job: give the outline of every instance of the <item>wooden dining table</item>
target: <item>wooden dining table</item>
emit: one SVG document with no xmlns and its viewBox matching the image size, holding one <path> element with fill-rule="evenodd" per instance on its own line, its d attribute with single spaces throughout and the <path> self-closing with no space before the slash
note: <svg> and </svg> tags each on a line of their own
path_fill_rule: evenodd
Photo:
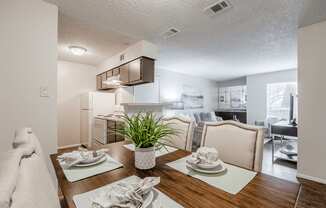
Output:
<svg viewBox="0 0 326 208">
<path fill-rule="evenodd" d="M 59 186 L 64 197 L 68 208 L 74 208 L 76 207 L 73 201 L 73 196 L 79 194 L 87 192 L 119 180 L 134 175 L 143 178 L 149 176 L 155 176 L 160 177 L 160 184 L 155 187 L 184 207 L 195 208 L 237 208 L 241 207 L 252 208 L 256 207 L 269 208 L 294 208 L 300 185 L 295 183 L 284 180 L 268 175 L 259 172 L 250 183 L 237 194 L 233 195 L 209 185 L 204 182 L 182 173 L 166 165 L 166 163 L 171 162 L 184 157 L 192 153 L 182 150 L 178 150 L 167 154 L 157 158 L 157 163 L 154 169 L 148 170 L 139 170 L 134 167 L 134 152 L 129 150 L 123 146 L 127 142 L 121 142 L 103 146 L 102 148 L 108 148 L 108 154 L 116 160 L 122 163 L 124 167 L 107 172 L 75 182 L 70 182 L 66 179 L 62 169 L 57 160 L 58 153 L 51 155 L 51 159 L 54 166 Z"/>
</svg>

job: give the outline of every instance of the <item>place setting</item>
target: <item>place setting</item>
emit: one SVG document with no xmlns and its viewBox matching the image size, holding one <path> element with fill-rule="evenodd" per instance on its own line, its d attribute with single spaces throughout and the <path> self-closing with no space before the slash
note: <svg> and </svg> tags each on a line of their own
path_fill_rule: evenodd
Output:
<svg viewBox="0 0 326 208">
<path fill-rule="evenodd" d="M 223 162 L 219 155 L 218 150 L 212 147 L 200 147 L 197 151 L 188 156 L 166 164 L 169 165 L 168 166 L 187 175 L 198 179 L 210 185 L 232 194 L 236 194 L 242 190 L 256 175 L 257 173 L 249 170 L 228 164 Z"/>
<path fill-rule="evenodd" d="M 99 188 L 82 194 L 76 195 L 72 198 L 77 208 L 181 208 L 183 207 L 154 187 L 160 183 L 160 177 L 147 177 L 143 179 L 133 175 L 133 176 L 128 177 Z"/>
<path fill-rule="evenodd" d="M 68 181 L 73 182 L 86 178 L 103 173 L 109 171 L 119 168 L 124 166 L 122 164 L 111 157 L 108 153 L 108 149 L 92 150 L 88 150 L 84 148 L 78 148 L 80 149 L 70 152 L 64 153 L 58 156 L 57 159 Z"/>
<path fill-rule="evenodd" d="M 199 148 L 197 152 L 192 154 L 191 157 L 186 160 L 187 165 L 186 163 L 187 168 L 195 171 L 201 173 L 213 174 L 222 173 L 228 170 L 227 169 L 227 168 L 221 159 L 219 159 L 217 150 L 215 148 L 203 147 Z"/>
</svg>

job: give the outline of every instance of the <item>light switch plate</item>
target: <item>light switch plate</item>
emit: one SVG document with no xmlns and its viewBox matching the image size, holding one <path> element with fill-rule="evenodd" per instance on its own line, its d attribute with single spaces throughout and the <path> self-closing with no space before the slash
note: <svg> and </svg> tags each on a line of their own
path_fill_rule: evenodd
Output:
<svg viewBox="0 0 326 208">
<path fill-rule="evenodd" d="M 48 88 L 47 86 L 41 86 L 40 89 L 40 97 L 49 97 Z"/>
</svg>

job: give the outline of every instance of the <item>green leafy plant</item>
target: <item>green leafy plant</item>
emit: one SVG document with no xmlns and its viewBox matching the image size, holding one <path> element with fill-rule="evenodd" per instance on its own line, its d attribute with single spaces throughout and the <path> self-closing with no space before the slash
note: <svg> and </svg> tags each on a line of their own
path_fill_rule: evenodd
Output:
<svg viewBox="0 0 326 208">
<path fill-rule="evenodd" d="M 117 133 L 123 136 L 128 140 L 132 141 L 136 147 L 141 148 L 158 147 L 163 145 L 162 141 L 174 135 L 178 135 L 178 130 L 171 128 L 169 124 L 164 122 L 163 121 L 162 117 L 157 117 L 153 112 L 149 112 L 145 113 L 138 113 L 131 116 L 126 115 L 122 116 L 124 123 L 123 128 L 117 129 Z"/>
</svg>

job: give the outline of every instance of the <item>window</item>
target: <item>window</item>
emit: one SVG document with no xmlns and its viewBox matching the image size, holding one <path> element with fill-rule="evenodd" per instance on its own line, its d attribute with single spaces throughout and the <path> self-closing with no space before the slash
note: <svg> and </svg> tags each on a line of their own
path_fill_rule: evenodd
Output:
<svg viewBox="0 0 326 208">
<path fill-rule="evenodd" d="M 292 94 L 294 97 L 294 118 L 297 118 L 297 83 L 293 82 L 287 82 L 285 83 L 279 83 L 267 84 L 267 117 L 276 117 L 280 119 L 284 119 L 287 120 L 289 119 L 290 107 L 290 95 Z"/>
</svg>

